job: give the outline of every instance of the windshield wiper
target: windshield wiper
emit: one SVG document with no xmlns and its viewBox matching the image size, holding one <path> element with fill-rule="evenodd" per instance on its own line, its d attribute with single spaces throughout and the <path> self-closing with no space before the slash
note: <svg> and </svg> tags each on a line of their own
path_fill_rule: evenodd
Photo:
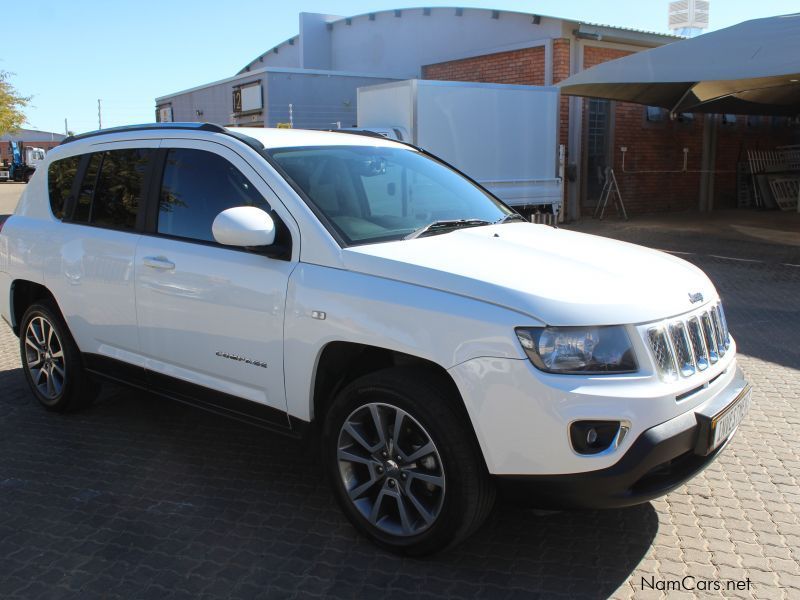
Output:
<svg viewBox="0 0 800 600">
<path fill-rule="evenodd" d="M 493 224 L 501 224 L 513 221 L 529 222 L 526 219 L 517 213 L 510 213 L 494 222 Z"/>
<path fill-rule="evenodd" d="M 459 219 L 457 220 L 438 220 L 421 227 L 405 237 L 406 240 L 416 238 L 428 234 L 432 234 L 435 232 L 439 232 L 443 233 L 447 230 L 455 229 L 465 227 L 469 227 L 493 224 L 489 221 L 478 219 Z"/>
</svg>

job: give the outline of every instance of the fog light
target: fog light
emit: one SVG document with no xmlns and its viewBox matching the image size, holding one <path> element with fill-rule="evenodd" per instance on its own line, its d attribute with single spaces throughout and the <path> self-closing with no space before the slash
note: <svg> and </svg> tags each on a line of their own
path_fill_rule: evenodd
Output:
<svg viewBox="0 0 800 600">
<path fill-rule="evenodd" d="M 588 445 L 590 446 L 594 445 L 597 440 L 598 436 L 596 428 L 592 428 L 588 431 L 586 440 Z"/>
<path fill-rule="evenodd" d="M 572 446 L 577 453 L 587 455 L 596 454 L 602 452 L 610 447 L 614 442 L 620 432 L 620 421 L 578 421 L 571 424 L 569 432 Z"/>
</svg>

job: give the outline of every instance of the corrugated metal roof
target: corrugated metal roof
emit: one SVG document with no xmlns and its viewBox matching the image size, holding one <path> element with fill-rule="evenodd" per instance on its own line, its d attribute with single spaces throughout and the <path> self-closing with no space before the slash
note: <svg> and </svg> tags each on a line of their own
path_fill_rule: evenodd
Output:
<svg viewBox="0 0 800 600">
<path fill-rule="evenodd" d="M 62 141 L 66 136 L 63 134 L 39 130 L 23 128 L 13 133 L 0 136 L 0 141 L 6 142 L 11 141 L 36 142 Z"/>
<path fill-rule="evenodd" d="M 666 33 L 635 28 L 605 24 L 588 22 L 589 21 L 575 21 L 580 24 L 595 27 L 599 27 L 650 35 L 672 38 L 676 40 L 687 39 L 686 37 L 670 33 Z M 573 19 L 561 19 L 569 21 Z"/>
<path fill-rule="evenodd" d="M 620 31 L 652 36 L 658 36 L 675 40 L 686 39 L 685 37 L 669 33 L 665 33 L 627 27 L 594 23 L 568 18 L 529 12 L 491 9 L 476 7 L 470 7 L 465 10 L 482 11 L 490 14 L 494 12 L 529 16 L 536 15 L 544 18 L 563 21 L 573 22 L 579 25 L 611 29 Z M 260 59 L 288 44 L 290 40 L 295 40 L 299 38 L 297 34 L 270 48 L 258 56 L 241 69 L 238 74 L 246 73 L 249 68 Z M 362 18 L 368 18 L 372 15 L 395 13 L 395 8 L 339 18 L 330 22 L 331 25 Z M 421 7 L 412 7 L 399 10 L 411 11 L 416 10 L 427 10 Z M 454 7 L 432 7 L 439 10 Z"/>
</svg>

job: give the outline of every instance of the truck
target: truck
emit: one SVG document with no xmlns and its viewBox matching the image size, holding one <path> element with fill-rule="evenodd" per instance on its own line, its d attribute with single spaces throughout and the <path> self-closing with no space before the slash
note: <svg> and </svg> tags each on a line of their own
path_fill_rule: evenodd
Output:
<svg viewBox="0 0 800 600">
<path fill-rule="evenodd" d="M 30 179 L 38 166 L 45 158 L 45 150 L 42 148 L 25 146 L 24 142 L 18 141 L 9 141 L 9 153 L 11 157 L 11 161 L 5 158 L 0 166 L 0 181 L 14 181 L 27 183 Z"/>
<path fill-rule="evenodd" d="M 411 79 L 357 88 L 357 128 L 420 147 L 466 173 L 508 205 L 527 216 L 537 213 L 558 215 L 562 204 L 563 148 L 558 143 L 558 116 L 559 96 L 557 88 L 552 87 Z"/>
</svg>

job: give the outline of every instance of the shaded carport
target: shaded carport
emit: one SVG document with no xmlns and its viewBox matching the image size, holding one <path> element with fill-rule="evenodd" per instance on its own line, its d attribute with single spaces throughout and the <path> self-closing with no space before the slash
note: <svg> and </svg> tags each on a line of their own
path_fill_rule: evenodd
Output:
<svg viewBox="0 0 800 600">
<path fill-rule="evenodd" d="M 734 114 L 795 117 L 800 115 L 800 13 L 748 21 L 725 29 L 665 45 L 601 64 L 576 74 L 561 82 L 559 86 L 563 94 L 627 102 L 660 107 L 668 110 L 673 117 L 681 113 Z M 710 209 L 712 205 L 712 181 L 718 118 L 706 118 L 704 122 L 702 167 L 705 174 L 701 180 L 700 209 Z"/>
</svg>

